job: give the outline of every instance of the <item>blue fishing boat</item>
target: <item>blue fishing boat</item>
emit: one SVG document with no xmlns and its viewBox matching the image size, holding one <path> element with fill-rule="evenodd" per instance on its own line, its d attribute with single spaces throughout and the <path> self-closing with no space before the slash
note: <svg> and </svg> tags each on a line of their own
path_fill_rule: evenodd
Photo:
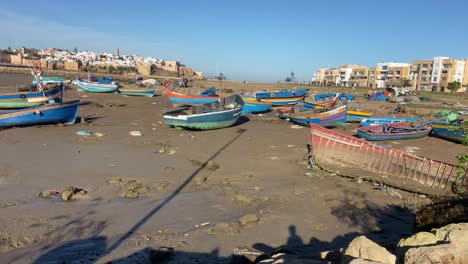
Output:
<svg viewBox="0 0 468 264">
<path fill-rule="evenodd" d="M 309 89 L 298 89 L 300 90 L 283 91 L 263 92 L 256 93 L 256 98 L 259 99 L 263 99 L 282 98 L 291 98 L 305 96 L 308 94 Z"/>
<path fill-rule="evenodd" d="M 214 87 L 210 87 L 212 88 L 209 88 L 205 90 L 201 93 L 200 92 L 200 96 L 204 96 L 211 97 L 217 96 L 216 93 L 217 93 L 217 89 Z"/>
<path fill-rule="evenodd" d="M 326 93 L 324 94 L 319 94 L 313 95 L 314 99 L 314 100 L 318 101 L 327 99 L 332 98 L 336 96 L 336 94 L 330 93 Z M 354 95 L 348 94 L 340 94 L 339 96 L 341 100 L 352 100 L 356 97 Z"/>
<path fill-rule="evenodd" d="M 321 110 L 313 109 L 305 111 L 302 111 L 298 113 L 290 113 L 289 115 L 290 121 L 306 126 L 310 126 L 310 124 L 316 124 L 325 127 L 333 127 L 346 125 L 347 117 L 347 105 L 342 106 L 331 110 Z"/>
<path fill-rule="evenodd" d="M 66 124 L 73 124 L 77 116 L 80 100 L 77 100 L 60 103 L 51 103 L 40 106 L 16 110 L 11 110 L 0 113 L 0 128 L 15 127 L 36 125 L 55 124 L 61 123 Z"/>
<path fill-rule="evenodd" d="M 89 82 L 87 82 L 83 80 L 75 80 L 73 83 L 79 87 L 78 91 L 83 91 L 97 93 L 110 93 L 118 91 L 119 85 L 115 84 L 104 84 Z"/>
<path fill-rule="evenodd" d="M 432 128 L 432 135 L 460 143 L 465 143 L 466 139 L 466 134 L 468 130 L 468 123 L 458 122 L 449 122 L 442 120 L 431 120 Z"/>
<path fill-rule="evenodd" d="M 16 92 L 4 93 L 0 94 L 0 108 L 5 109 L 14 109 L 31 107 L 38 106 L 52 99 L 58 98 L 62 93 L 63 83 L 59 83 L 61 84 L 46 87 L 41 89 L 36 85 L 20 89 Z"/>
<path fill-rule="evenodd" d="M 364 118 L 361 122 L 361 126 L 365 127 L 366 126 L 373 126 L 385 124 L 401 123 L 402 122 L 411 123 L 421 121 L 421 118 L 408 117 L 406 118 L 386 117 L 366 117 L 368 118 Z"/>
<path fill-rule="evenodd" d="M 242 110 L 242 114 L 257 113 L 261 113 L 265 112 L 270 111 L 272 106 L 271 103 L 267 102 L 259 101 L 253 96 L 243 95 L 241 95 L 242 100 L 244 101 L 244 105 Z"/>
<path fill-rule="evenodd" d="M 46 77 L 41 77 L 41 82 L 44 84 L 59 84 L 64 82 L 65 81 L 64 78 L 60 77 L 56 77 L 48 76 L 50 77 L 44 76 Z M 37 80 L 35 78 L 32 82 L 33 84 L 37 84 Z"/>
<path fill-rule="evenodd" d="M 187 129 L 200 130 L 218 129 L 231 126 L 236 123 L 241 114 L 244 103 L 242 99 L 239 95 L 235 94 L 210 104 L 199 105 L 195 105 L 188 108 L 180 109 L 164 113 L 163 118 L 164 123 L 172 127 L 179 127 Z"/>
<path fill-rule="evenodd" d="M 357 128 L 357 132 L 358 136 L 367 140 L 375 141 L 386 140 L 390 140 L 411 139 L 420 138 L 429 135 L 432 129 L 430 122 L 426 122 L 418 125 L 414 126 L 408 123 L 402 123 L 386 124 L 373 126 L 361 127 Z"/>
<path fill-rule="evenodd" d="M 219 96 L 215 95 L 215 96 L 189 95 L 186 95 L 168 90 L 164 93 L 169 98 L 173 105 L 174 106 L 186 106 L 197 105 L 213 103 L 219 100 Z M 210 91 L 205 90 L 202 94 L 204 93 L 207 94 L 213 94 L 210 92 L 212 88 L 209 88 Z"/>
</svg>

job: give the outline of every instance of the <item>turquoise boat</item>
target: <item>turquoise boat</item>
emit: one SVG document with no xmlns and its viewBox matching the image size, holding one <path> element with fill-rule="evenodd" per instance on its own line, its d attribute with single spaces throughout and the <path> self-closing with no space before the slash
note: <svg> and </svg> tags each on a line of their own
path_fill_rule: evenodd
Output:
<svg viewBox="0 0 468 264">
<path fill-rule="evenodd" d="M 115 84 L 104 84 L 88 82 L 81 80 L 74 80 L 73 83 L 74 84 L 78 86 L 78 91 L 83 91 L 95 93 L 110 93 L 118 91 L 119 85 Z"/>
<path fill-rule="evenodd" d="M 202 130 L 207 130 L 223 128 L 231 126 L 235 124 L 240 116 L 244 103 L 242 99 L 239 95 L 235 94 L 210 104 L 196 105 L 190 107 L 164 113 L 163 118 L 164 123 L 172 127 L 180 127 L 185 129 Z"/>
<path fill-rule="evenodd" d="M 59 84 L 64 82 L 65 81 L 64 78 L 60 77 L 49 77 L 45 76 L 47 77 L 41 77 L 41 82 L 44 84 Z M 32 82 L 33 84 L 37 84 L 37 80 L 35 78 Z"/>
<path fill-rule="evenodd" d="M 120 87 L 119 89 L 119 93 L 124 95 L 135 96 L 153 97 L 155 93 L 156 92 L 154 88 L 149 88 L 131 87 Z"/>
<path fill-rule="evenodd" d="M 16 127 L 51 124 L 56 124 L 60 123 L 65 124 L 73 124 L 77 116 L 80 100 L 77 100 L 60 103 L 51 103 L 39 106 L 17 110 L 12 110 L 0 113 L 0 128 Z"/>
</svg>

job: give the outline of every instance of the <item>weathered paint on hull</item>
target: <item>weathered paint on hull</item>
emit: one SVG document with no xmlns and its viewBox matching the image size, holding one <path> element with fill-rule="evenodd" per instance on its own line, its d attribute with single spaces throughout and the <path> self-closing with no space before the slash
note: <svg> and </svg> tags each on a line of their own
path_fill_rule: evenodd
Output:
<svg viewBox="0 0 468 264">
<path fill-rule="evenodd" d="M 180 127 L 189 129 L 198 130 L 208 130 L 224 128 L 229 127 L 233 125 L 237 122 L 237 118 L 233 120 L 224 121 L 218 122 L 209 122 L 189 123 L 181 122 L 177 120 L 171 120 L 164 118 L 164 122 L 169 125 L 176 127 Z"/>
<path fill-rule="evenodd" d="M 16 109 L 34 107 L 43 104 L 43 102 L 29 102 L 26 100 L 22 100 L 20 101 L 0 102 L 0 108 L 5 109 Z"/>
<path fill-rule="evenodd" d="M 452 183 L 456 182 L 456 166 L 448 163 L 416 155 L 393 147 L 391 148 L 379 145 L 348 135 L 344 134 L 315 125 L 311 125 L 311 155 L 313 160 L 322 168 L 329 171 L 345 171 L 342 175 L 355 178 L 365 178 L 388 185 L 419 193 L 425 193 L 433 195 L 443 195 L 452 194 L 453 187 Z M 468 179 L 466 176 L 463 185 L 468 189 Z"/>
<path fill-rule="evenodd" d="M 347 121 L 350 122 L 360 122 L 366 118 L 368 117 L 366 116 L 352 115 L 348 114 L 347 117 Z"/>
<path fill-rule="evenodd" d="M 464 142 L 466 130 L 463 124 L 448 124 L 440 122 L 434 122 L 433 120 L 432 124 L 433 132 L 436 136 L 457 142 L 462 143 Z"/>
<path fill-rule="evenodd" d="M 409 139 L 414 139 L 424 137 L 430 134 L 430 130 L 423 132 L 425 133 L 407 135 L 401 136 L 397 135 L 379 136 L 373 136 L 369 134 L 363 132 L 359 130 L 357 130 L 357 133 L 359 137 L 364 138 L 367 140 L 374 141 L 394 140 Z"/>
<path fill-rule="evenodd" d="M 59 123 L 72 124 L 74 123 L 78 112 L 80 101 L 76 100 L 77 101 L 73 101 L 57 104 L 53 104 L 36 107 L 10 111 L 0 114 L 0 127 L 4 128 L 8 127 L 23 126 L 39 125 L 46 124 L 55 124 Z"/>
<path fill-rule="evenodd" d="M 119 90 L 120 94 L 132 96 L 138 96 L 149 97 L 153 97 L 155 93 L 155 91 L 154 90 L 150 91 L 139 92 L 137 91 L 127 91 Z"/>
<path fill-rule="evenodd" d="M 109 93 L 116 92 L 118 89 L 118 85 L 95 84 L 86 83 L 84 82 L 78 81 L 74 83 L 79 87 L 78 91 L 83 91 L 95 93 Z"/>
</svg>

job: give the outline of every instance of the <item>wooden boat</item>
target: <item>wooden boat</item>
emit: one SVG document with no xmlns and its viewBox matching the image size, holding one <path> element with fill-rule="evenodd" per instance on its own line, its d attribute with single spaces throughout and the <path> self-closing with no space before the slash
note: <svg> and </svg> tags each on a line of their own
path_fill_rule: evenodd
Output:
<svg viewBox="0 0 468 264">
<path fill-rule="evenodd" d="M 52 99 L 58 98 L 62 94 L 63 84 L 58 84 L 58 85 L 46 87 L 43 91 L 39 90 L 35 84 L 27 89 L 26 87 L 27 91 L 21 91 L 17 92 L 5 93 L 0 94 L 0 108 L 5 109 L 14 109 L 30 107 L 38 106 Z"/>
<path fill-rule="evenodd" d="M 432 134 L 436 136 L 457 142 L 461 143 L 465 143 L 466 138 L 466 134 L 468 130 L 468 125 L 467 123 L 457 122 L 447 122 L 443 120 L 433 120 L 431 121 L 432 127 Z"/>
<path fill-rule="evenodd" d="M 337 95 L 332 93 L 327 93 L 325 94 L 319 94 L 313 95 L 314 100 L 318 101 L 334 97 Z M 356 97 L 354 95 L 348 94 L 339 94 L 340 99 L 345 100 L 352 100 Z"/>
<path fill-rule="evenodd" d="M 281 98 L 268 98 L 260 99 L 260 101 L 264 102 L 269 103 L 273 106 L 279 106 L 290 105 L 294 105 L 299 103 L 304 100 L 305 96 L 297 96 L 299 97 Z"/>
<path fill-rule="evenodd" d="M 208 96 L 212 97 L 217 96 L 216 93 L 217 93 L 217 89 L 214 87 L 212 87 L 207 89 L 201 93 L 200 92 L 200 96 Z"/>
<path fill-rule="evenodd" d="M 308 89 L 299 89 L 301 90 L 284 91 L 262 92 L 256 93 L 256 96 L 257 100 L 265 102 L 270 103 L 274 106 L 294 105 L 304 100 L 304 99 L 308 92 Z"/>
<path fill-rule="evenodd" d="M 435 195 L 444 195 L 451 194 L 453 185 L 456 179 L 456 166 L 448 163 L 423 157 L 401 150 L 378 145 L 313 124 L 311 124 L 311 161 L 324 169 L 344 176 L 371 180 L 410 191 Z M 468 189 L 468 177 L 464 177 L 464 187 Z"/>
<path fill-rule="evenodd" d="M 83 91 L 95 93 L 110 93 L 118 91 L 119 85 L 115 84 L 103 84 L 91 82 L 89 82 L 82 80 L 75 80 L 73 83 L 79 87 L 78 91 Z"/>
<path fill-rule="evenodd" d="M 317 124 L 326 127 L 339 126 L 346 125 L 347 108 L 346 104 L 342 106 L 335 109 L 326 111 L 327 110 L 313 110 L 315 109 L 300 112 L 298 113 L 290 113 L 289 115 L 290 121 L 306 126 L 308 126 L 311 124 Z"/>
<path fill-rule="evenodd" d="M 242 109 L 244 105 L 244 102 L 240 96 L 235 94 L 210 104 L 199 105 L 195 105 L 188 108 L 167 112 L 163 114 L 163 121 L 168 125 L 175 127 L 180 127 L 188 129 L 201 130 L 217 129 L 231 126 L 236 123 L 241 114 Z"/>
<path fill-rule="evenodd" d="M 242 110 L 242 114 L 257 113 L 261 113 L 265 112 L 270 111 L 271 107 L 272 107 L 271 103 L 267 102 L 259 101 L 253 96 L 243 95 L 241 95 L 242 100 L 244 101 L 244 105 Z"/>
<path fill-rule="evenodd" d="M 372 116 L 372 113 L 368 112 L 359 111 L 353 110 L 348 110 L 347 113 L 347 121 L 350 122 L 360 122 L 364 119 Z"/>
<path fill-rule="evenodd" d="M 60 103 L 52 103 L 34 107 L 17 110 L 11 110 L 0 113 L 0 128 L 25 126 L 49 124 L 56 124 L 60 123 L 69 124 L 73 124 L 75 121 L 80 103 L 80 100 L 77 100 Z"/>
<path fill-rule="evenodd" d="M 120 87 L 119 89 L 119 93 L 125 95 L 136 96 L 153 97 L 155 93 L 156 92 L 154 88 L 136 87 Z"/>
<path fill-rule="evenodd" d="M 64 78 L 60 77 L 55 77 L 49 76 L 51 77 L 44 76 L 46 77 L 41 77 L 41 82 L 44 84 L 59 84 L 65 82 Z M 33 84 L 37 84 L 37 80 L 35 78 L 32 82 Z"/>
<path fill-rule="evenodd" d="M 422 123 L 413 127 L 408 123 L 402 123 L 386 124 L 374 126 L 361 127 L 357 128 L 357 132 L 358 136 L 367 140 L 375 141 L 382 140 L 389 140 L 410 139 L 419 138 L 427 136 L 431 132 L 432 128 L 429 121 L 425 123 Z"/>
<path fill-rule="evenodd" d="M 410 117 L 406 118 L 386 117 L 367 117 L 369 118 L 364 118 L 361 122 L 361 126 L 373 126 L 385 124 L 402 123 L 402 122 L 411 123 L 421 121 L 421 118 L 412 118 Z"/>
<path fill-rule="evenodd" d="M 308 93 L 308 89 L 301 89 L 297 90 L 293 90 L 287 91 L 289 90 L 282 91 L 262 92 L 260 92 L 256 93 L 256 98 L 259 99 L 281 98 L 290 98 L 302 96 L 306 96 Z"/>
<path fill-rule="evenodd" d="M 219 96 L 213 96 L 191 95 L 187 95 L 167 90 L 164 94 L 169 98 L 173 105 L 174 106 L 184 106 L 199 105 L 204 104 L 213 103 L 219 100 Z"/>
</svg>

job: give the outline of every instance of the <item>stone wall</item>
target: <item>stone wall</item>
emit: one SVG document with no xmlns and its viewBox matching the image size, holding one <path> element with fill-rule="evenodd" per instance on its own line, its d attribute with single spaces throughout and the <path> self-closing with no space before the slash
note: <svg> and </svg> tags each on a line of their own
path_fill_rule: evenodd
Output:
<svg viewBox="0 0 468 264">
<path fill-rule="evenodd" d="M 142 75 L 151 75 L 151 65 L 149 64 L 144 63 L 142 64 L 137 65 L 137 72 Z"/>
<path fill-rule="evenodd" d="M 16 64 L 21 65 L 23 64 L 23 56 L 20 54 L 16 54 L 18 55 L 10 55 L 10 59 L 12 64 Z"/>
<path fill-rule="evenodd" d="M 0 53 L 0 62 L 3 63 L 11 63 L 11 55 L 9 54 Z"/>
<path fill-rule="evenodd" d="M 187 67 L 183 66 L 179 67 L 179 76 L 187 77 L 189 78 L 193 77 L 194 73 L 192 68 Z"/>
<path fill-rule="evenodd" d="M 68 70 L 78 71 L 79 70 L 81 66 L 81 62 L 79 61 L 66 61 L 64 64 L 65 69 Z"/>
</svg>

